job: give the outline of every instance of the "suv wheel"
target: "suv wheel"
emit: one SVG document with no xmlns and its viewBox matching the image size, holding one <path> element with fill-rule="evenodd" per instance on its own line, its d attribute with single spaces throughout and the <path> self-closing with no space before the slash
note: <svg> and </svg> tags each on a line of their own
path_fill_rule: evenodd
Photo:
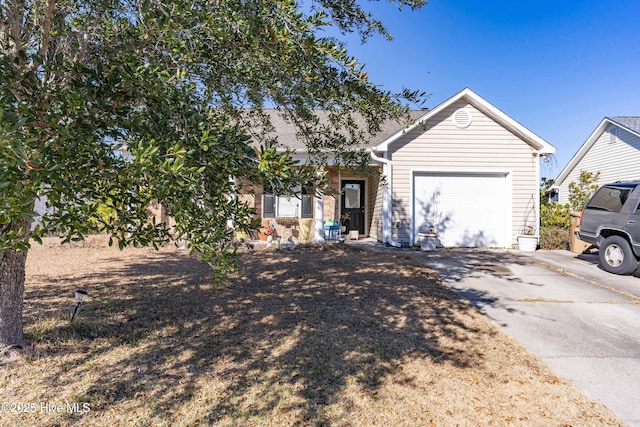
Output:
<svg viewBox="0 0 640 427">
<path fill-rule="evenodd" d="M 614 235 L 606 238 L 599 248 L 599 261 L 603 269 L 611 273 L 622 275 L 630 275 L 638 269 L 638 262 L 634 255 L 628 242 L 623 237 Z"/>
</svg>

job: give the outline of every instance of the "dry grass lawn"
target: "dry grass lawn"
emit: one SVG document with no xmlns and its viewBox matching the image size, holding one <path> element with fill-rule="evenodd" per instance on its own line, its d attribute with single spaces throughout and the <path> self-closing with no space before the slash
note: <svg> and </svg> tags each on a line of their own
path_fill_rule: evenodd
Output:
<svg viewBox="0 0 640 427">
<path fill-rule="evenodd" d="M 77 426 L 178 426 L 182 425 L 253 426 L 321 425 L 344 426 L 507 426 L 556 426 L 623 425 L 608 410 L 560 378 L 439 281 L 432 271 L 404 254 L 371 253 L 344 246 L 299 247 L 294 251 L 257 250 L 241 257 L 243 273 L 218 289 L 211 284 L 209 267 L 177 250 L 128 249 L 122 252 L 104 246 L 100 241 L 64 249 L 48 241 L 42 246 L 35 245 L 29 255 L 25 307 L 25 331 L 32 345 L 19 352 L 5 350 L 0 357 L 1 425 Z M 75 288 L 86 288 L 91 296 L 71 325 L 68 320 Z"/>
</svg>

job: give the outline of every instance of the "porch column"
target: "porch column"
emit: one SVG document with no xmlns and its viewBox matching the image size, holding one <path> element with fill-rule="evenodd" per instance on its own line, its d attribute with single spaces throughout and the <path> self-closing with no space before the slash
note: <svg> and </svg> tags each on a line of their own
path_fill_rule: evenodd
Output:
<svg viewBox="0 0 640 427">
<path fill-rule="evenodd" d="M 389 174 L 390 165 L 385 163 L 383 166 L 383 176 L 390 180 L 387 183 L 388 188 L 383 190 L 383 243 L 387 244 L 392 241 L 392 196 L 390 178 L 390 172 Z"/>
<path fill-rule="evenodd" d="M 236 205 L 237 200 L 236 185 L 236 181 L 234 177 L 229 177 L 229 181 L 231 185 L 232 190 L 230 195 L 229 196 L 229 200 L 235 203 L 233 204 Z M 232 230 L 235 228 L 235 210 L 237 206 L 234 206 L 234 210 L 230 217 L 227 220 L 227 227 Z M 235 237 L 235 232 L 234 235 Z"/>
<path fill-rule="evenodd" d="M 315 227 L 314 242 L 320 244 L 325 243 L 324 234 L 324 223 L 323 214 L 324 204 L 323 202 L 324 194 L 315 194 L 315 211 L 314 215 L 315 221 Z"/>
</svg>

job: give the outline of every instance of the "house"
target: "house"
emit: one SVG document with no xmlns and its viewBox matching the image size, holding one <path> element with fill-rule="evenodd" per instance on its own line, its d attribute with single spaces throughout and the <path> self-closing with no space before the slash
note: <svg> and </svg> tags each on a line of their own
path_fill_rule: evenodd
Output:
<svg viewBox="0 0 640 427">
<path fill-rule="evenodd" d="M 617 116 L 615 117 L 605 117 L 591 134 L 555 180 L 552 190 L 556 192 L 558 202 L 565 204 L 569 202 L 569 193 L 568 189 L 571 182 L 577 182 L 581 171 L 596 173 L 600 172 L 598 184 L 603 184 L 609 182 L 638 179 L 640 175 L 638 168 L 640 161 L 640 117 L 634 116 Z"/>
<path fill-rule="evenodd" d="M 430 111 L 415 112 L 415 121 L 406 127 L 389 127 L 363 144 L 371 152 L 371 167 L 381 173 L 364 175 L 331 166 L 327 168 L 330 187 L 327 196 L 307 195 L 308 199 L 288 199 L 265 193 L 256 192 L 254 202 L 258 215 L 266 221 L 286 223 L 286 218 L 312 218 L 315 224 L 315 240 L 322 240 L 324 220 L 338 220 L 346 214 L 350 216 L 350 229 L 396 247 L 418 244 L 421 232 L 436 231 L 442 245 L 456 247 L 511 247 L 524 227 L 528 226 L 537 232 L 539 221 L 540 158 L 555 153 L 555 148 L 468 88 L 459 92 Z M 296 146 L 298 155 L 304 157 L 304 147 Z"/>
</svg>

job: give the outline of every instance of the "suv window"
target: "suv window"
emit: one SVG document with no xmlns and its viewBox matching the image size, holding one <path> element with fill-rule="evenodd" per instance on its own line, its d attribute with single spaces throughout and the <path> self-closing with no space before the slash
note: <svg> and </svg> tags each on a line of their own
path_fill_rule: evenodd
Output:
<svg viewBox="0 0 640 427">
<path fill-rule="evenodd" d="M 604 186 L 598 190 L 589 203 L 586 208 L 589 209 L 594 209 L 619 212 L 626 201 L 630 192 L 634 189 L 632 188 L 619 186 Z"/>
</svg>

